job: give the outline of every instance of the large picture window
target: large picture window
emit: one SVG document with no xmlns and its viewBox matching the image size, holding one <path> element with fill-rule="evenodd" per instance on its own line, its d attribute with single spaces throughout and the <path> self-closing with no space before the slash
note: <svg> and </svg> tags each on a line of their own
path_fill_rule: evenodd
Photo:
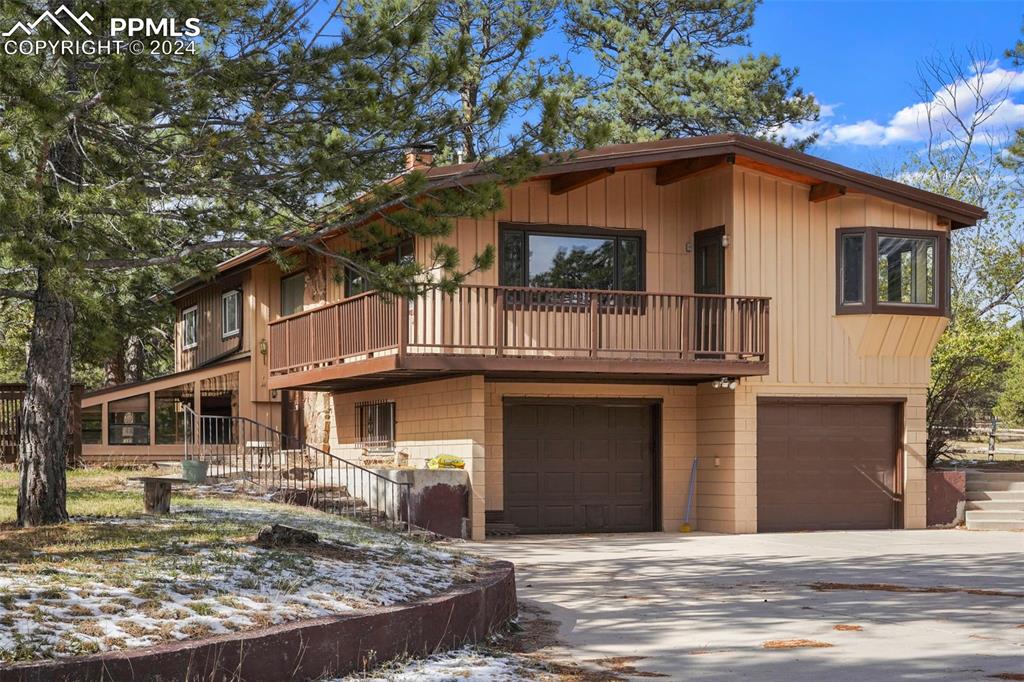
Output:
<svg viewBox="0 0 1024 682">
<path fill-rule="evenodd" d="M 948 238 L 945 234 L 923 231 L 896 230 L 885 228 L 844 228 L 839 231 L 837 247 L 837 312 L 841 314 L 862 313 L 924 314 L 933 315 L 945 314 L 948 306 Z"/>
<path fill-rule="evenodd" d="M 643 233 L 635 230 L 613 230 L 568 226 L 534 226 L 502 225 L 500 244 L 500 283 L 505 286 L 535 287 L 540 288 L 639 291 L 644 289 L 644 256 Z"/>
</svg>

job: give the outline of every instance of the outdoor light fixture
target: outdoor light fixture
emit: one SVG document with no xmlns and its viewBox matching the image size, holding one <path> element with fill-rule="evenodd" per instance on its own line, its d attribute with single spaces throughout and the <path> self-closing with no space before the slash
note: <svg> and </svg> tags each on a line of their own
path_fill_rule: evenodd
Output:
<svg viewBox="0 0 1024 682">
<path fill-rule="evenodd" d="M 729 247 L 730 243 L 730 236 L 727 234 L 722 234 L 721 239 L 721 245 L 724 249 L 725 248 Z"/>
<path fill-rule="evenodd" d="M 738 385 L 738 379 L 726 377 L 723 377 L 712 382 L 713 388 L 735 390 Z"/>
</svg>

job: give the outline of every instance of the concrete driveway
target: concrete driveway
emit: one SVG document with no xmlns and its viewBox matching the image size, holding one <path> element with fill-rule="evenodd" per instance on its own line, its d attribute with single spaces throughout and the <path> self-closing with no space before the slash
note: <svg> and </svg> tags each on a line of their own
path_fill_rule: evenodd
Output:
<svg viewBox="0 0 1024 682">
<path fill-rule="evenodd" d="M 847 680 L 1024 679 L 1024 533 L 930 530 L 773 534 L 740 536 L 657 534 L 554 536 L 490 541 L 474 548 L 480 554 L 515 561 L 520 599 L 558 621 L 559 645 L 548 650 L 554 659 L 617 670 L 636 668 L 630 676 L 665 676 L 671 679 Z"/>
</svg>

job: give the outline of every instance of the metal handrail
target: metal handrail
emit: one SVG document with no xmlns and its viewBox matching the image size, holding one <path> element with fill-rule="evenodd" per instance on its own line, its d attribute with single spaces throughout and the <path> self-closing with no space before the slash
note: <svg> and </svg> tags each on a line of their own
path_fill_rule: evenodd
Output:
<svg viewBox="0 0 1024 682">
<path fill-rule="evenodd" d="M 208 462 L 208 478 L 242 481 L 275 500 L 314 507 L 323 511 L 361 519 L 393 529 L 411 529 L 410 502 L 411 484 L 397 481 L 247 417 L 196 414 L 192 408 L 185 406 L 185 459 Z"/>
</svg>

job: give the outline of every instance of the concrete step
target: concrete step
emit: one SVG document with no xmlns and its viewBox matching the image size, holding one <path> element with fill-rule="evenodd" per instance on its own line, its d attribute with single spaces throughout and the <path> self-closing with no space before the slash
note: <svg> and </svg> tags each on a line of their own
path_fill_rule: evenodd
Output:
<svg viewBox="0 0 1024 682">
<path fill-rule="evenodd" d="M 966 495 L 967 501 L 993 500 L 1008 501 L 1024 501 L 1024 491 L 976 490 L 978 491 L 968 491 Z"/>
<path fill-rule="evenodd" d="M 967 481 L 975 480 L 978 481 L 1017 481 L 1024 482 L 1024 472 L 1010 472 L 988 471 L 967 471 Z"/>
<path fill-rule="evenodd" d="M 1024 492 L 1024 481 L 1010 480 L 980 480 L 967 478 L 966 489 L 968 492 L 977 491 L 1017 491 Z"/>
<path fill-rule="evenodd" d="M 973 510 L 965 512 L 965 518 L 968 522 L 973 521 L 1010 521 L 1019 522 L 1024 528 L 1024 511 L 1016 510 Z"/>
<path fill-rule="evenodd" d="M 969 511 L 1016 511 L 1024 513 L 1024 498 L 1013 500 L 967 500 L 965 509 Z"/>
<path fill-rule="evenodd" d="M 1024 531 L 1024 521 L 1000 520 L 966 520 L 966 528 L 969 530 L 989 530 L 1012 531 Z"/>
</svg>

